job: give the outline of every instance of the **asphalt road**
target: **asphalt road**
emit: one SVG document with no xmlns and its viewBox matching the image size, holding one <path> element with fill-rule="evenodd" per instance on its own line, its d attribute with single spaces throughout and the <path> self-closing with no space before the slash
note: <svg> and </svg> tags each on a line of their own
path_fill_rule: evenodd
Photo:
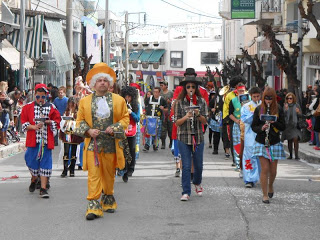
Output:
<svg viewBox="0 0 320 240">
<path fill-rule="evenodd" d="M 189 202 L 180 202 L 181 193 L 180 178 L 174 178 L 175 166 L 171 152 L 167 149 L 156 152 L 141 153 L 133 177 L 125 184 L 120 177 L 116 179 L 115 188 L 115 197 L 118 203 L 118 210 L 113 214 L 108 213 L 102 218 L 91 221 L 85 221 L 87 185 L 86 172 L 76 171 L 76 177 L 63 179 L 59 177 L 62 170 L 62 160 L 57 164 L 59 148 L 54 151 L 54 166 L 49 199 L 42 199 L 38 197 L 38 190 L 32 194 L 28 192 L 30 177 L 24 162 L 24 154 L 19 154 L 6 159 L 0 160 L 0 178 L 16 175 L 20 178 L 0 181 L 0 240 L 59 239 L 116 239 L 120 240 L 163 239 L 255 239 L 259 240 L 270 239 L 320 239 L 320 165 L 310 166 L 300 161 L 290 160 L 280 161 L 278 169 L 278 174 L 275 184 L 275 195 L 269 205 L 263 204 L 260 186 L 250 189 L 244 188 L 244 184 L 232 167 L 230 160 L 225 160 L 221 149 L 218 156 L 210 154 L 212 150 L 206 147 L 205 152 L 203 179 L 204 192 L 203 197 L 198 197 L 193 193 Z"/>
</svg>

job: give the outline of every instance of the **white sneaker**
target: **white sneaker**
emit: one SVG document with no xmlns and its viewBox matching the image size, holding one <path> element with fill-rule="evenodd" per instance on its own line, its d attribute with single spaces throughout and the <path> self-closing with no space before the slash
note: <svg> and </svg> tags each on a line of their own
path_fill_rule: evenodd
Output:
<svg viewBox="0 0 320 240">
<path fill-rule="evenodd" d="M 239 178 L 243 178 L 243 171 L 241 169 L 239 173 Z"/>
<path fill-rule="evenodd" d="M 183 194 L 180 200 L 183 201 L 188 201 L 190 197 L 189 196 L 188 194 Z"/>
<path fill-rule="evenodd" d="M 195 185 L 195 189 L 196 193 L 198 196 L 202 196 L 203 190 L 202 186 L 200 185 Z"/>
</svg>

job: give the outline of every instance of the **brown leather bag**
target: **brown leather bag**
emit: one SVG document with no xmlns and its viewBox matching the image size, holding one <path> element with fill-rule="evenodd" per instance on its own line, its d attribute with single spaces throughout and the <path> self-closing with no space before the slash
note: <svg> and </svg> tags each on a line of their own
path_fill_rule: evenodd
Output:
<svg viewBox="0 0 320 240">
<path fill-rule="evenodd" d="M 313 115 L 317 117 L 320 116 L 320 103 L 317 108 L 313 114 Z"/>
</svg>

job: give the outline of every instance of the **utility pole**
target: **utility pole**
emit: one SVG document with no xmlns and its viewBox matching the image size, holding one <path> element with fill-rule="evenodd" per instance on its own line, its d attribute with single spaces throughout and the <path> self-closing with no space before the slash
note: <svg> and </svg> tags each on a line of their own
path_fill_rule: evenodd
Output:
<svg viewBox="0 0 320 240">
<path fill-rule="evenodd" d="M 109 34 L 110 30 L 109 19 L 109 7 L 108 0 L 104 0 L 106 1 L 105 10 L 105 47 L 104 45 L 105 53 L 105 61 L 108 66 L 110 65 L 110 43 Z"/>
<path fill-rule="evenodd" d="M 25 55 L 24 57 L 25 47 L 24 43 L 25 41 L 25 0 L 21 0 L 20 3 L 20 60 L 19 79 L 19 88 L 21 91 L 25 90 Z"/>
<path fill-rule="evenodd" d="M 125 16 L 125 26 L 126 30 L 125 35 L 125 67 L 125 86 L 128 86 L 129 84 L 129 78 L 128 80 L 129 74 L 129 34 L 128 17 L 128 11 L 126 11 Z"/>
<path fill-rule="evenodd" d="M 300 47 L 299 54 L 297 60 L 297 78 L 300 82 L 299 86 L 298 91 L 299 92 L 295 93 L 298 97 L 299 103 L 301 107 L 302 99 L 302 63 L 303 51 L 302 46 L 303 48 L 302 42 L 302 40 L 299 44 L 299 49 Z M 299 9 L 297 9 L 298 13 L 298 38 L 302 38 L 302 18 Z M 297 0 L 298 5 L 300 1 L 301 0 Z"/>
<path fill-rule="evenodd" d="M 223 60 L 225 64 L 226 61 L 226 26 L 225 21 L 226 21 L 223 17 L 222 21 L 223 25 L 222 24 L 223 30 Z"/>
<path fill-rule="evenodd" d="M 67 6 L 66 13 L 67 17 L 66 22 L 66 32 L 67 44 L 71 59 L 73 59 L 73 26 L 72 7 L 72 0 L 67 0 Z M 67 90 L 66 95 L 69 97 L 73 95 L 73 70 L 71 70 L 66 73 L 66 86 Z"/>
</svg>

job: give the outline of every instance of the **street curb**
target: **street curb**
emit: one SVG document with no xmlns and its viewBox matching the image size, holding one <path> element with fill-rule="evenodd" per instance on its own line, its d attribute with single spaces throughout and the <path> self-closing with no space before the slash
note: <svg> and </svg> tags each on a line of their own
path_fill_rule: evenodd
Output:
<svg viewBox="0 0 320 240">
<path fill-rule="evenodd" d="M 310 163 L 320 164 L 320 156 L 309 151 L 303 150 L 304 149 L 299 149 L 299 157 Z M 289 152 L 288 150 L 288 146 L 284 144 L 283 143 L 284 149 L 288 152 Z"/>
<path fill-rule="evenodd" d="M 25 151 L 25 142 L 20 142 L 16 143 L 11 143 L 10 145 L 6 146 L 0 147 L 0 159 L 6 158 L 19 153 Z"/>
</svg>

